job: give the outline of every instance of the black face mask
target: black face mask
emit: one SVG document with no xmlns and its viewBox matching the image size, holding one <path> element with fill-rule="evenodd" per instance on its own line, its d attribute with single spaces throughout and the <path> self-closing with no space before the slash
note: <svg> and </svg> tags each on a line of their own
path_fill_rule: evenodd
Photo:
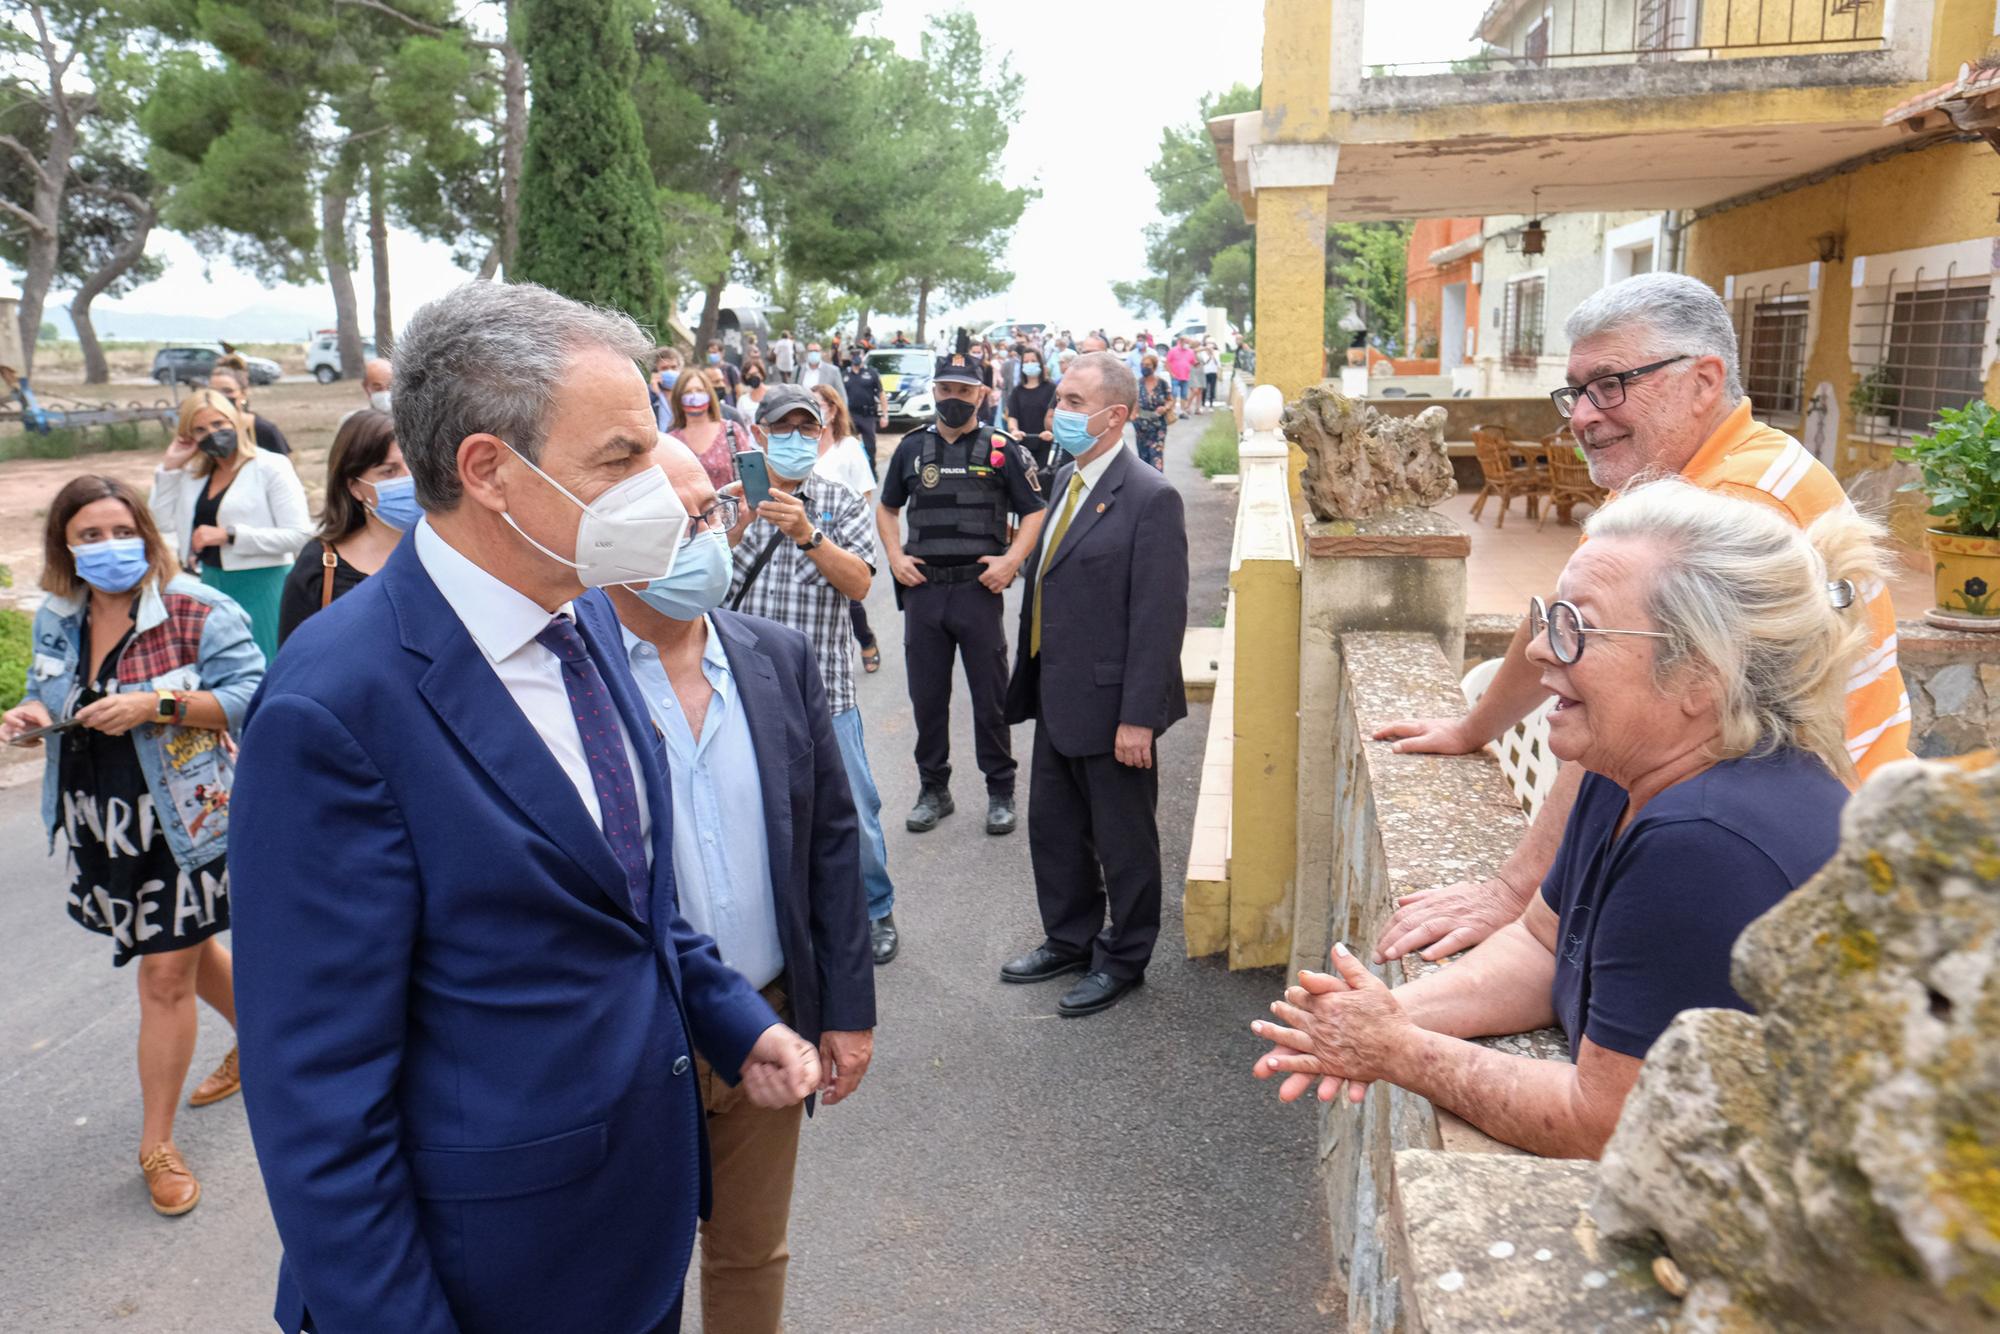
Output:
<svg viewBox="0 0 2000 1334">
<path fill-rule="evenodd" d="M 935 405 L 938 420 L 943 424 L 954 429 L 962 427 L 971 421 L 976 411 L 975 405 L 968 401 L 957 399 L 938 399 Z"/>
<path fill-rule="evenodd" d="M 205 454 L 217 462 L 223 461 L 237 452 L 238 440 L 235 430 L 225 428 L 215 431 L 198 443 L 198 448 Z"/>
</svg>

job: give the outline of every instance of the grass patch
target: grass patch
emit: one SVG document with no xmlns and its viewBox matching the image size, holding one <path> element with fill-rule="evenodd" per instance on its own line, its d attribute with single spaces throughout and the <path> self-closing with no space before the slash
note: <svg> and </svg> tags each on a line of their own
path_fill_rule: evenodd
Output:
<svg viewBox="0 0 2000 1334">
<path fill-rule="evenodd" d="M 0 609 L 0 711 L 15 708 L 23 698 L 31 653 L 31 617 L 25 612 L 13 609 Z"/>
<path fill-rule="evenodd" d="M 26 431 L 0 438 L 0 461 L 19 459 L 66 459 L 90 454 L 164 448 L 171 438 L 171 430 L 158 422 L 127 422 L 108 425 L 57 429 L 45 435 Z"/>
<path fill-rule="evenodd" d="M 1226 474 L 1235 474 L 1238 470 L 1238 432 L 1233 413 L 1218 411 L 1210 417 L 1203 434 L 1195 446 L 1191 458 L 1207 479 Z"/>
</svg>

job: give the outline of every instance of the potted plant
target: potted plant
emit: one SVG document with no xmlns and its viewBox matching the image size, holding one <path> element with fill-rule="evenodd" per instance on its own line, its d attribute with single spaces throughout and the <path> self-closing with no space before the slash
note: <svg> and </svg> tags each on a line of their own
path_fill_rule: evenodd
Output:
<svg viewBox="0 0 2000 1334">
<path fill-rule="evenodd" d="M 1928 513 L 1937 521 L 1926 534 L 1934 565 L 1936 607 L 1927 617 L 1935 623 L 1955 628 L 2000 631 L 2000 411 L 1981 399 L 1962 408 L 1941 410 L 1930 435 L 1913 437 L 1909 444 L 1895 450 L 1896 459 L 1918 465 L 1922 479 L 1900 489 L 1926 493 L 1932 502 Z"/>
<path fill-rule="evenodd" d="M 1871 438 L 1886 436 L 1890 431 L 1889 410 L 1896 406 L 1898 386 L 1889 368 L 1885 365 L 1872 368 L 1855 382 L 1848 396 L 1848 404 L 1854 415 L 1856 434 Z"/>
</svg>

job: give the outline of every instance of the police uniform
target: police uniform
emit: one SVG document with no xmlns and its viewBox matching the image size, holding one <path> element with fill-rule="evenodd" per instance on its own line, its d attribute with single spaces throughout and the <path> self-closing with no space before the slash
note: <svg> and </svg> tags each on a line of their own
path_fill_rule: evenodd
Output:
<svg viewBox="0 0 2000 1334">
<path fill-rule="evenodd" d="M 856 355 L 844 376 L 844 393 L 851 420 L 872 468 L 876 465 L 878 420 L 885 414 L 884 387 L 879 374 L 870 366 L 864 356 Z"/>
<path fill-rule="evenodd" d="M 921 561 L 924 584 L 895 587 L 905 620 L 905 663 L 917 734 L 915 755 L 923 791 L 918 811 L 933 794 L 943 794 L 927 821 L 913 811 L 909 827 L 921 832 L 949 812 L 949 726 L 954 652 L 963 663 L 973 708 L 976 756 L 989 793 L 989 833 L 1011 830 L 1016 769 L 1005 712 L 1009 652 L 1002 617 L 1002 598 L 977 581 L 986 568 L 978 558 L 1003 554 L 1008 549 L 1010 516 L 1038 514 L 1045 506 L 1033 460 L 1022 449 L 980 425 L 947 442 L 933 423 L 903 436 L 881 483 L 880 503 L 889 510 L 903 510 L 907 528 L 903 552 Z M 961 352 L 938 358 L 934 380 L 977 384 L 987 382 L 977 357 Z M 993 805 L 1008 804 L 1004 817 Z"/>
</svg>

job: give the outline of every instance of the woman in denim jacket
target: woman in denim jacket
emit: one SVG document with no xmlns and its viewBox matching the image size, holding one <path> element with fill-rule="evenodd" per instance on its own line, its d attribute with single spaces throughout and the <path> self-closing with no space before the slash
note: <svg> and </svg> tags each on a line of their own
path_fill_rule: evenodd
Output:
<svg viewBox="0 0 2000 1334">
<path fill-rule="evenodd" d="M 196 1042 L 198 996 L 234 1025 L 231 957 L 216 936 L 229 926 L 226 847 L 233 762 L 226 733 L 239 724 L 266 666 L 239 606 L 180 570 L 144 503 L 124 482 L 84 475 L 65 485 L 49 507 L 42 586 L 49 595 L 33 620 L 33 648 L 23 704 L 0 717 L 0 741 L 46 745 L 43 813 L 53 847 L 58 827 L 66 836 L 73 873 L 67 905 L 73 920 L 114 940 L 114 965 L 139 957 L 139 1069 L 144 1113 L 139 1156 L 155 1211 L 170 1216 L 186 1213 L 199 1201 L 200 1187 L 172 1143 L 174 1114 Z M 234 1048 L 189 1100 L 199 1107 L 228 1097 L 241 1087 Z M 59 721 L 65 725 L 42 740 L 22 735 Z"/>
</svg>

